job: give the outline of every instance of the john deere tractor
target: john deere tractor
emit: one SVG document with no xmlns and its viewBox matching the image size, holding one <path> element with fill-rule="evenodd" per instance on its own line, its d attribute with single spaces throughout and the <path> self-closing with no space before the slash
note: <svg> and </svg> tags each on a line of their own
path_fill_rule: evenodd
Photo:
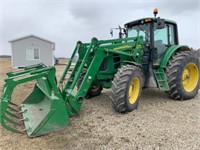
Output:
<svg viewBox="0 0 200 150">
<path fill-rule="evenodd" d="M 124 28 L 120 27 L 119 38 L 108 40 L 99 40 L 93 37 L 90 43 L 83 43 L 78 41 L 71 57 L 58 84 L 55 79 L 55 67 L 51 67 L 41 64 L 25 67 L 23 70 L 7 73 L 8 78 L 5 79 L 5 83 L 0 101 L 1 117 L 1 125 L 5 128 L 11 131 L 21 133 L 27 133 L 29 137 L 34 137 L 43 135 L 53 131 L 61 130 L 67 127 L 70 118 L 79 112 L 85 98 L 89 98 L 100 95 L 103 89 L 111 89 L 111 99 L 113 108 L 118 112 L 123 113 L 129 112 L 137 108 L 142 89 L 147 88 L 157 88 L 163 91 L 172 99 L 179 100 L 186 100 L 191 99 L 197 95 L 199 87 L 199 64 L 198 59 L 194 52 L 188 47 L 184 45 L 179 45 L 178 38 L 178 31 L 176 22 L 169 20 L 156 17 L 157 9 L 154 9 L 154 17 L 150 18 L 145 18 L 129 22 L 125 24 Z M 15 104 L 11 98 L 12 92 L 17 85 L 28 82 L 36 79 L 37 82 L 31 94 L 19 105 Z M 72 70 L 72 61 L 77 54 L 78 59 Z"/>
</svg>

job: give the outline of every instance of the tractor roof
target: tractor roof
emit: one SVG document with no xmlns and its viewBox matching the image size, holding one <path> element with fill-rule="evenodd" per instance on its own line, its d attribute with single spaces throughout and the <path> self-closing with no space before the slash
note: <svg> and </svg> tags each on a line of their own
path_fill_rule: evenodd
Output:
<svg viewBox="0 0 200 150">
<path fill-rule="evenodd" d="M 155 18 L 151 17 L 146 17 L 148 18 L 143 18 L 132 21 L 125 24 L 125 25 L 129 25 L 127 26 L 132 25 L 130 26 L 134 25 L 141 24 L 142 21 L 147 22 L 145 23 L 153 21 Z M 165 18 L 165 22 L 169 23 L 176 24 L 176 22 L 172 20 L 166 19 Z"/>
</svg>

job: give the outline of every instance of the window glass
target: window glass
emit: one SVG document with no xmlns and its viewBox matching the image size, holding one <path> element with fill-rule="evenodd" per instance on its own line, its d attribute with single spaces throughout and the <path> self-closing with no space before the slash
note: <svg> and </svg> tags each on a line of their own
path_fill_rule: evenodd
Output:
<svg viewBox="0 0 200 150">
<path fill-rule="evenodd" d="M 128 36 L 129 37 L 134 37 L 141 36 L 145 37 L 145 33 L 142 31 L 138 29 L 137 30 L 135 26 L 134 28 L 129 29 Z"/>
<path fill-rule="evenodd" d="M 164 55 L 167 48 L 166 46 L 168 45 L 168 35 L 167 37 L 168 33 L 167 35 L 168 31 L 168 28 L 166 24 L 165 27 L 161 29 L 157 29 L 157 26 L 155 22 L 154 27 L 154 47 L 156 48 L 156 52 L 154 54 L 154 60 L 153 64 L 155 65 L 159 65 L 162 59 L 162 58 Z"/>
<path fill-rule="evenodd" d="M 132 27 L 128 29 L 128 37 L 135 37 L 142 36 L 146 39 L 144 40 L 149 40 L 150 36 L 149 37 L 150 33 L 149 35 L 150 29 L 150 24 L 149 23 L 147 24 L 138 25 L 132 26 Z"/>
<path fill-rule="evenodd" d="M 34 48 L 34 59 L 39 59 L 39 50 L 40 49 Z"/>
<path fill-rule="evenodd" d="M 162 44 L 169 45 L 173 45 L 175 44 L 174 33 L 174 26 L 170 24 L 166 24 L 165 27 L 166 28 L 160 29 L 156 29 L 156 25 L 155 23 L 154 35 L 154 39 L 155 43 L 157 42 L 161 42 Z M 169 31 L 169 42 L 168 39 L 168 29 Z"/>
<path fill-rule="evenodd" d="M 154 36 L 155 44 L 157 42 L 161 42 L 162 44 L 166 44 L 167 45 L 168 44 L 167 37 L 167 27 L 164 27 L 166 28 L 154 30 Z"/>
<path fill-rule="evenodd" d="M 26 59 L 29 60 L 33 60 L 35 58 L 33 57 L 34 55 L 32 48 L 27 48 L 26 51 Z"/>
<path fill-rule="evenodd" d="M 26 59 L 29 60 L 36 60 L 40 59 L 39 56 L 40 58 L 39 53 L 39 49 L 37 48 L 27 48 L 26 51 Z"/>
<path fill-rule="evenodd" d="M 174 26 L 172 25 L 168 25 L 169 27 L 169 38 L 170 42 L 169 40 L 170 44 L 170 45 L 174 45 L 175 44 L 174 33 Z"/>
</svg>

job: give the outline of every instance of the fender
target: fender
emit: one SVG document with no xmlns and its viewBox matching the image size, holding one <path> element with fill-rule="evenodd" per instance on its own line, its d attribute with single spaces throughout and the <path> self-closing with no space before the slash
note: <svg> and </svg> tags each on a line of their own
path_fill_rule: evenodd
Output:
<svg viewBox="0 0 200 150">
<path fill-rule="evenodd" d="M 171 46 L 167 49 L 165 54 L 160 65 L 161 68 L 166 68 L 167 64 L 169 60 L 175 52 L 182 51 L 190 51 L 191 50 L 188 46 L 184 45 L 174 45 L 172 46 Z"/>
</svg>

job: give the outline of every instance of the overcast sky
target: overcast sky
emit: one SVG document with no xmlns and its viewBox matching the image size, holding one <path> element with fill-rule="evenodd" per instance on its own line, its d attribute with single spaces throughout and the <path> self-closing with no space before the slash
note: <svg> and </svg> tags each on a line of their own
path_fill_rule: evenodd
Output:
<svg viewBox="0 0 200 150">
<path fill-rule="evenodd" d="M 56 44 L 55 56 L 70 57 L 77 41 L 80 40 L 84 42 L 89 42 L 93 36 L 99 39 L 107 39 L 111 38 L 109 32 L 110 28 L 115 27 L 119 25 L 123 26 L 126 22 L 145 17 L 153 17 L 152 11 L 156 6 L 159 10 L 158 16 L 174 20 L 178 23 L 179 31 L 179 38 L 180 44 L 188 45 L 195 48 L 200 48 L 200 0 L 151 0 L 151 2 L 146 0 L 105 0 L 82 1 L 50 0 L 0 0 L 0 32 L 1 36 L 0 41 L 0 55 L 5 54 L 11 54 L 11 47 L 8 41 L 25 35 L 34 34 L 55 42 Z M 117 36 L 117 32 L 115 32 L 115 36 Z"/>
</svg>

